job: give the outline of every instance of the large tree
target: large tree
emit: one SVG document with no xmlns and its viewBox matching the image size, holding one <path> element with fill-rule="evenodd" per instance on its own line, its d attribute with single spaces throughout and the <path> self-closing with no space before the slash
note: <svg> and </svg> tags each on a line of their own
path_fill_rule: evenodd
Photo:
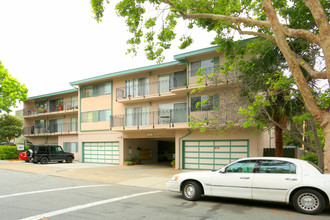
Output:
<svg viewBox="0 0 330 220">
<path fill-rule="evenodd" d="M 22 120 L 14 116 L 12 116 L 7 114 L 3 114 L 5 115 L 0 116 L 0 139 L 1 141 L 5 141 L 9 144 L 11 140 L 20 136 L 21 136 L 23 129 L 23 124 Z"/>
<path fill-rule="evenodd" d="M 27 94 L 28 90 L 25 86 L 24 84 L 20 84 L 17 79 L 14 78 L 9 74 L 7 69 L 2 65 L 1 60 L 0 62 L 0 113 L 4 112 L 3 111 L 7 113 L 11 112 L 11 108 L 16 106 L 18 101 L 25 101 L 27 98 Z"/>
<path fill-rule="evenodd" d="M 176 38 L 175 29 L 179 18 L 190 20 L 189 27 L 197 26 L 216 33 L 214 44 L 218 44 L 223 49 L 229 49 L 221 45 L 230 45 L 234 32 L 244 35 L 251 35 L 264 38 L 278 46 L 286 61 L 290 71 L 301 93 L 304 103 L 308 110 L 320 124 L 324 131 L 325 141 L 324 154 L 325 172 L 330 173 L 330 120 L 329 97 L 329 88 L 323 91 L 325 95 L 315 96 L 304 75 L 303 70 L 307 72 L 309 76 L 315 79 L 324 79 L 328 87 L 330 82 L 330 32 L 329 15 L 330 3 L 326 0 L 223 0 L 145 0 L 122 0 L 116 5 L 117 13 L 121 16 L 126 17 L 126 23 L 133 37 L 127 41 L 133 47 L 128 51 L 136 54 L 136 45 L 141 44 L 143 37 L 146 44 L 145 50 L 149 59 L 157 59 L 162 60 L 163 51 L 170 48 L 172 40 Z M 296 53 L 290 42 L 293 39 L 300 39 L 310 44 L 312 49 L 304 51 L 317 59 L 307 61 L 301 55 Z M 100 21 L 104 12 L 103 0 L 91 0 L 96 19 Z M 182 35 L 180 48 L 184 48 L 192 44 L 192 37 Z M 161 22 L 161 26 L 156 26 L 156 22 Z"/>
</svg>

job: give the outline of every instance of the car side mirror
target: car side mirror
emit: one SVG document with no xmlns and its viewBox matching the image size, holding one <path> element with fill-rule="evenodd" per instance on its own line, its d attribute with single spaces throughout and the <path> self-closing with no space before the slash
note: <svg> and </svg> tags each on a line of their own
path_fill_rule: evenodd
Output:
<svg viewBox="0 0 330 220">
<path fill-rule="evenodd" d="M 225 173 L 225 168 L 221 168 L 219 171 L 219 173 Z"/>
</svg>

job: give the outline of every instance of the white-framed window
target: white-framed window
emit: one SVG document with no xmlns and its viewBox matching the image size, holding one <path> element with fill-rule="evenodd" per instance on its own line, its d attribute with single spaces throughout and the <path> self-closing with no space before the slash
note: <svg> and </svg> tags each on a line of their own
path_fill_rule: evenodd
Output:
<svg viewBox="0 0 330 220">
<path fill-rule="evenodd" d="M 170 91 L 171 89 L 180 88 L 186 86 L 187 80 L 186 75 L 186 71 L 178 71 L 176 72 L 163 74 L 159 75 L 158 83 L 159 93 L 166 93 Z"/>
<path fill-rule="evenodd" d="M 81 115 L 81 122 L 84 123 L 98 122 L 103 121 L 110 121 L 111 111 L 110 109 L 106 109 L 104 110 L 90 111 L 86 112 L 82 112 Z"/>
</svg>

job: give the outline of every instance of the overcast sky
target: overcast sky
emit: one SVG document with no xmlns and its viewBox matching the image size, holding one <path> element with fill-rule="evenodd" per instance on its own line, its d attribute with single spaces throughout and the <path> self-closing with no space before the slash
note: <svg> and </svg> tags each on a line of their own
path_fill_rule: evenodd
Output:
<svg viewBox="0 0 330 220">
<path fill-rule="evenodd" d="M 124 18 L 118 17 L 113 9 L 116 1 L 111 1 L 106 11 L 103 22 L 97 23 L 93 16 L 89 0 L 0 0 L 0 59 L 11 75 L 26 85 L 29 90 L 28 95 L 30 97 L 74 88 L 69 85 L 70 82 L 91 77 L 128 69 L 155 64 L 157 61 L 148 61 L 141 50 L 136 58 L 125 54 L 128 47 L 126 40 L 132 36 L 128 33 Z M 192 46 L 183 51 L 174 47 L 166 53 L 166 61 L 174 61 L 173 55 L 193 50 L 211 46 L 212 35 L 204 30 L 194 30 L 193 34 L 195 42 Z M 192 32 L 183 25 L 179 32 L 187 34 Z"/>
</svg>

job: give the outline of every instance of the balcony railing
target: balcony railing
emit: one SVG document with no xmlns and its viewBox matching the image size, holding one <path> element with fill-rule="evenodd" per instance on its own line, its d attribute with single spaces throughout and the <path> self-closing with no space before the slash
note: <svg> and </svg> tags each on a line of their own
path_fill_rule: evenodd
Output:
<svg viewBox="0 0 330 220">
<path fill-rule="evenodd" d="M 142 127 L 148 127 L 152 126 L 152 128 L 163 127 L 162 125 L 167 125 L 170 127 L 176 127 L 176 124 L 181 123 L 188 123 L 188 121 L 196 122 L 201 121 L 208 121 L 211 123 L 216 123 L 218 127 L 228 126 L 228 122 L 232 123 L 232 125 L 241 125 L 245 120 L 245 116 L 238 113 L 239 106 L 237 104 L 233 104 L 222 107 L 218 110 L 198 111 L 190 111 L 190 108 L 174 109 L 165 110 L 150 112 L 144 112 L 134 113 L 115 115 L 111 116 L 111 128 L 119 127 L 122 129 L 131 128 L 135 128 L 139 129 Z M 242 107 L 246 107 L 245 105 Z"/>
<path fill-rule="evenodd" d="M 183 88 L 187 86 L 186 79 L 186 75 L 185 75 L 178 77 L 174 78 L 170 78 L 166 80 L 161 80 L 153 82 L 145 83 L 141 83 L 137 85 L 129 86 L 122 87 L 116 88 L 116 99 L 118 100 L 129 99 L 135 97 L 144 97 L 146 96 L 158 94 L 159 95 L 163 93 L 167 93 L 174 89 Z"/>
<path fill-rule="evenodd" d="M 60 112 L 73 111 L 78 109 L 78 101 L 70 101 L 66 102 L 62 103 L 64 104 L 52 105 L 46 105 L 45 107 L 31 108 L 27 108 L 23 110 L 23 115 L 26 116 L 33 116 L 45 114 L 55 112 Z"/>
<path fill-rule="evenodd" d="M 34 135 L 41 135 L 60 134 L 78 133 L 78 124 L 77 122 L 75 123 L 70 123 L 56 124 L 52 124 L 48 126 L 44 127 L 39 126 L 25 127 L 23 129 L 23 133 L 25 136 Z"/>
<path fill-rule="evenodd" d="M 186 107 L 181 109 L 171 109 L 158 111 L 148 112 L 131 113 L 116 115 L 111 116 L 111 127 L 121 127 L 125 130 L 125 127 L 137 127 L 138 129 L 142 126 L 151 126 L 154 128 L 158 125 L 169 125 L 169 127 L 174 127 L 174 124 L 187 122 L 188 116 L 187 118 L 188 110 Z"/>
</svg>

